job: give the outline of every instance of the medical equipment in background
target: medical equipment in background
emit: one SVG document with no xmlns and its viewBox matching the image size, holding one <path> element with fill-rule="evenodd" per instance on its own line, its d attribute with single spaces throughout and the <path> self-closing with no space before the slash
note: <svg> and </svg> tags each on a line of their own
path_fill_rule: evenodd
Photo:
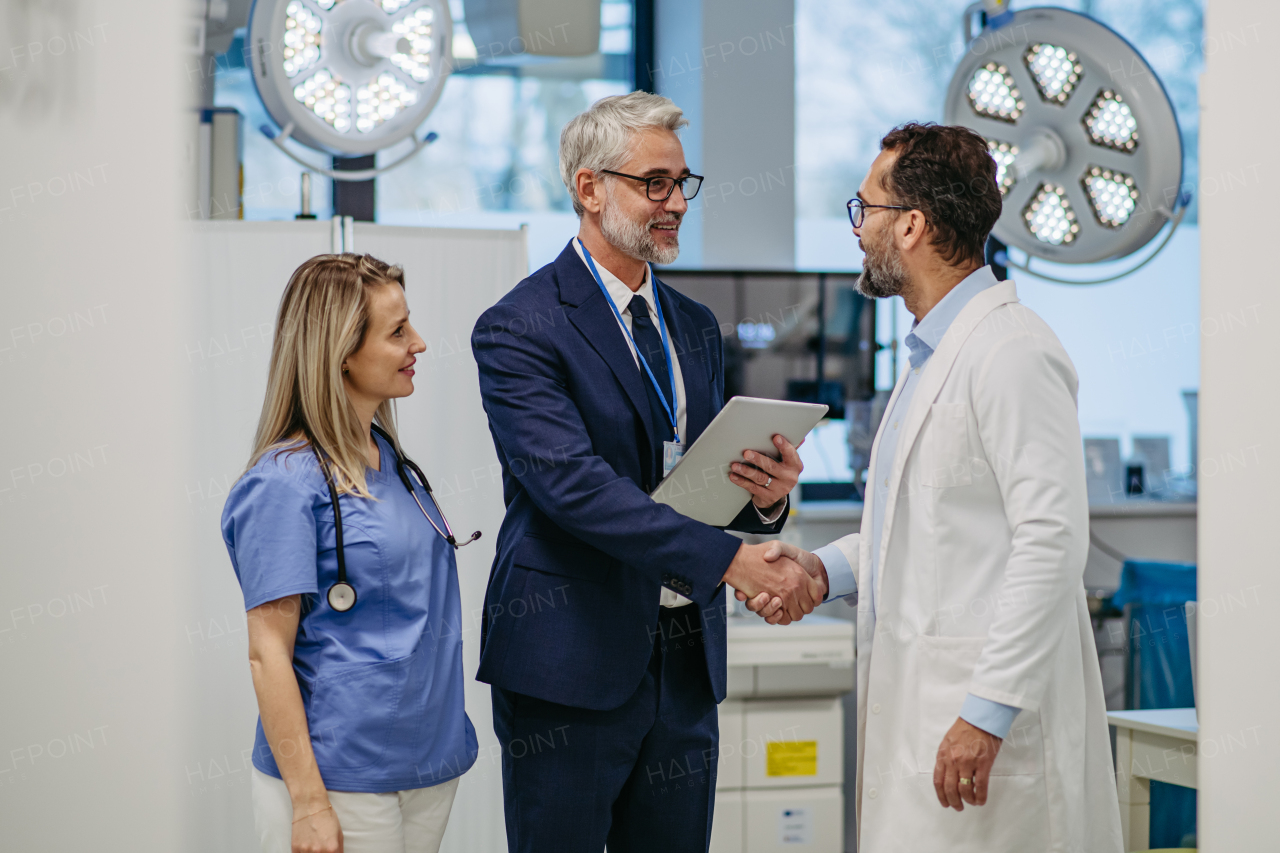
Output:
<svg viewBox="0 0 1280 853">
<path fill-rule="evenodd" d="M 246 45 L 255 87 L 269 114 L 281 129 L 277 133 L 266 125 L 261 130 L 281 151 L 307 169 L 339 181 L 366 181 L 401 164 L 435 140 L 434 133 L 422 137 L 402 156 L 386 166 L 351 171 L 321 168 L 302 159 L 285 144 L 290 139 L 339 157 L 368 156 L 412 136 L 437 103 L 452 67 L 452 21 L 447 0 L 255 0 L 249 15 Z"/>
<path fill-rule="evenodd" d="M 771 626 L 751 614 L 727 619 L 728 694 L 719 711 L 720 745 L 711 853 L 778 853 L 800 848 L 818 853 L 839 853 L 845 849 L 844 769 L 845 757 L 843 696 L 855 687 L 853 622 L 814 614 L 788 626 Z M 664 770 L 662 779 L 651 773 L 651 784 L 671 786 L 697 784 L 697 775 L 672 765 Z"/>
<path fill-rule="evenodd" d="M 1027 264 L 1016 263 L 1001 251 L 997 262 L 1061 283 L 1086 284 L 1115 280 L 1146 264 L 1168 244 L 1191 199 L 1182 189 L 1183 146 L 1174 109 L 1159 79 L 1138 51 L 1114 31 L 1090 17 L 1058 8 L 1035 8 L 1011 13 L 1006 0 L 987 0 L 984 11 L 972 5 L 963 18 L 969 45 L 951 81 L 945 101 L 945 123 L 967 126 L 986 138 L 996 166 L 1005 208 L 991 235 L 1003 245 L 1026 253 Z M 1086 281 L 1060 279 L 1028 268 L 1032 257 L 1071 265 L 1125 258 L 1152 242 L 1165 229 L 1164 241 L 1140 263 L 1118 275 Z M 984 30 L 973 25 L 985 20 Z"/>
<path fill-rule="evenodd" d="M 186 212 L 187 218 L 225 220 L 243 218 L 243 184 L 241 114 L 233 108 L 201 107 L 194 110 L 194 139 L 189 139 L 186 174 L 191 182 L 188 189 L 189 207 Z"/>
<path fill-rule="evenodd" d="M 398 449 L 393 438 L 375 423 L 372 429 L 387 441 L 395 453 L 397 474 L 419 508 L 434 530 L 456 550 L 480 538 L 481 532 L 476 530 L 466 542 L 458 543 L 426 477 L 418 466 Z M 347 578 L 340 504 L 332 473 L 316 446 L 315 440 L 311 437 L 312 451 L 324 476 L 331 500 L 331 505 L 334 515 L 338 580 L 327 590 L 327 601 L 334 610 L 344 612 L 351 609 L 357 601 L 357 594 L 354 586 Z M 423 507 L 408 475 L 408 469 L 412 471 L 430 497 L 446 529 L 441 530 Z"/>
</svg>

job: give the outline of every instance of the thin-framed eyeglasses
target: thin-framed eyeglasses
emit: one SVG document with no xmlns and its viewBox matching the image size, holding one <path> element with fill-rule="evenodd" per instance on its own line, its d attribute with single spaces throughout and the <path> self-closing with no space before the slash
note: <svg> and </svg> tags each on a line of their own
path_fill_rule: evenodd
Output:
<svg viewBox="0 0 1280 853">
<path fill-rule="evenodd" d="M 658 176 L 646 178 L 609 170 L 600 170 L 604 173 L 643 182 L 646 184 L 646 195 L 652 201 L 666 201 L 679 185 L 683 197 L 686 201 L 691 200 L 697 195 L 704 178 L 698 175 L 690 174 L 677 178 L 666 176 Z"/>
<path fill-rule="evenodd" d="M 866 203 L 860 198 L 855 197 L 847 202 L 847 208 L 850 221 L 854 228 L 861 228 L 865 218 L 867 209 L 881 209 L 910 210 L 914 208 L 897 205 L 875 205 Z"/>
</svg>

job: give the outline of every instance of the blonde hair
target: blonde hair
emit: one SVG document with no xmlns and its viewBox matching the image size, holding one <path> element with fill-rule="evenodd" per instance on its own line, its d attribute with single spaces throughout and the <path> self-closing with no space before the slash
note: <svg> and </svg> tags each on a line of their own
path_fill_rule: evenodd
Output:
<svg viewBox="0 0 1280 853">
<path fill-rule="evenodd" d="M 346 253 L 314 256 L 297 268 L 290 278 L 280 302 L 270 362 L 267 390 L 248 468 L 252 468 L 267 453 L 288 448 L 291 452 L 308 451 L 313 444 L 327 463 L 338 491 L 372 499 L 366 481 L 368 436 L 363 434 L 356 412 L 347 395 L 342 375 L 342 362 L 362 346 L 370 320 L 370 290 L 390 283 L 405 287 L 403 270 L 368 255 Z M 398 450 L 394 408 L 388 399 L 377 408 L 374 420 L 388 432 Z"/>
<path fill-rule="evenodd" d="M 638 133 L 653 127 L 674 132 L 689 124 L 682 111 L 669 98 L 642 91 L 636 91 L 628 94 L 603 98 L 569 121 L 563 129 L 560 137 L 559 164 L 562 179 L 569 193 L 575 213 L 581 218 L 585 211 L 577 195 L 576 174 L 581 167 L 597 172 L 620 169 L 632 155 Z"/>
</svg>

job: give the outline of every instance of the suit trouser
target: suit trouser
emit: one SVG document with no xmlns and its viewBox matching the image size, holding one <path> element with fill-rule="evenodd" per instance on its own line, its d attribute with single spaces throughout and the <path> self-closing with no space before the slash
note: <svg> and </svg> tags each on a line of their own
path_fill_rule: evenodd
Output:
<svg viewBox="0 0 1280 853">
<path fill-rule="evenodd" d="M 718 739 L 717 709 L 707 672 L 698 606 L 661 609 L 649 665 L 634 694 L 618 708 L 602 711 L 563 705 L 493 687 L 494 728 L 502 748 L 503 785 L 508 846 L 510 853 L 601 853 L 607 842 L 609 853 L 705 853 L 709 843 L 716 783 Z"/>
</svg>

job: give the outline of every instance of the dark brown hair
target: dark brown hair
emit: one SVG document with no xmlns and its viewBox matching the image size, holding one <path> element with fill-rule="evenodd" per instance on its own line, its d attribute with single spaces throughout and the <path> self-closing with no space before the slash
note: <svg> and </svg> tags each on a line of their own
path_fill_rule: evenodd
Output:
<svg viewBox="0 0 1280 853">
<path fill-rule="evenodd" d="M 896 152 L 897 157 L 882 178 L 882 185 L 893 197 L 895 203 L 923 212 L 933 232 L 929 240 L 947 264 L 959 264 L 982 260 L 986 238 L 1000 215 L 1002 206 L 1001 194 L 996 183 L 996 167 L 984 138 L 968 128 L 927 123 L 908 123 L 891 130 L 881 141 L 881 150 Z"/>
</svg>

